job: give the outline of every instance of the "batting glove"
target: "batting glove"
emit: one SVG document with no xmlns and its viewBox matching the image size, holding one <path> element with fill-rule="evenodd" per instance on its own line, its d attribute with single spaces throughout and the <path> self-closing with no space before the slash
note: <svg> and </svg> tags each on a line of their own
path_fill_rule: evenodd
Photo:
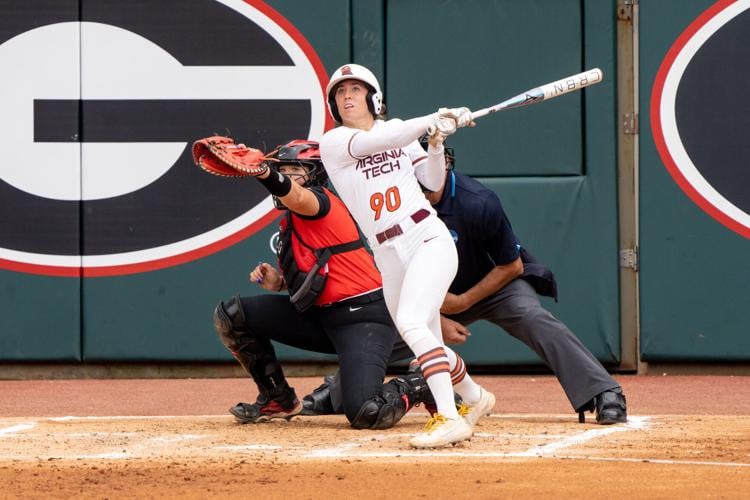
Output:
<svg viewBox="0 0 750 500">
<path fill-rule="evenodd" d="M 456 122 L 458 128 L 460 128 L 468 126 L 473 127 L 475 124 L 472 119 L 472 113 L 470 109 L 466 107 L 460 107 L 458 108 L 440 108 L 438 112 L 439 115 L 453 118 Z"/>
<path fill-rule="evenodd" d="M 457 129 L 456 120 L 448 114 L 441 115 L 440 111 L 432 115 L 432 119 L 430 124 L 427 129 L 427 133 L 430 138 L 436 138 L 438 134 L 442 135 L 442 139 L 454 133 Z"/>
</svg>

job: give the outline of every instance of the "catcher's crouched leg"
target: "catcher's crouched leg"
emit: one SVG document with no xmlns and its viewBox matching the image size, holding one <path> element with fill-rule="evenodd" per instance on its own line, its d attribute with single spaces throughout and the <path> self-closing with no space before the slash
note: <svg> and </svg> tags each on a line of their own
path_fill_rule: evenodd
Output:
<svg viewBox="0 0 750 500">
<path fill-rule="evenodd" d="M 255 335 L 249 330 L 242 305 L 240 296 L 236 295 L 226 302 L 220 302 L 215 308 L 213 317 L 215 329 L 221 341 L 245 370 L 262 389 L 270 390 L 286 384 L 283 372 L 275 356 L 275 351 L 269 339 Z"/>
<path fill-rule="evenodd" d="M 431 395 L 428 387 L 421 374 L 411 374 L 401 377 L 396 377 L 384 385 L 380 393 L 371 399 L 364 402 L 356 416 L 351 422 L 351 427 L 359 429 L 386 429 L 394 426 L 414 406 L 425 401 Z"/>
<path fill-rule="evenodd" d="M 229 410 L 240 423 L 260 422 L 276 418 L 289 418 L 300 413 L 302 406 L 295 393 L 293 388 L 289 387 L 282 370 L 275 356 L 275 352 L 269 339 L 253 335 L 248 329 L 240 297 L 236 296 L 226 302 L 220 302 L 214 310 L 214 325 L 220 339 L 247 373 L 254 379 L 259 391 L 257 401 L 253 404 L 239 403 Z"/>
<path fill-rule="evenodd" d="M 267 384 L 264 375 L 273 375 L 277 364 L 273 348 L 268 339 L 258 338 L 249 332 L 240 296 L 236 295 L 227 301 L 220 302 L 215 308 L 213 316 L 214 326 L 220 340 L 240 364 L 248 375 L 252 376 L 260 386 L 268 385 L 274 388 L 277 384 Z"/>
<path fill-rule="evenodd" d="M 220 302 L 214 310 L 213 317 L 214 327 L 220 340 L 242 366 L 249 375 L 250 371 L 251 360 L 249 356 L 242 356 L 240 352 L 241 343 L 246 334 L 246 325 L 244 312 L 241 305 L 239 294 L 226 302 Z"/>
</svg>

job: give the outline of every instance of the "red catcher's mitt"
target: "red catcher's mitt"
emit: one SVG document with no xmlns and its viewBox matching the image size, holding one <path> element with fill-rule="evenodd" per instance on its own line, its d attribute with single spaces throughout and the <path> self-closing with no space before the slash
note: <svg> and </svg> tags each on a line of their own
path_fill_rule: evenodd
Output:
<svg viewBox="0 0 750 500">
<path fill-rule="evenodd" d="M 237 177 L 256 176 L 265 172 L 268 168 L 265 162 L 265 156 L 263 152 L 257 149 L 247 147 L 243 144 L 236 144 L 232 138 L 220 136 L 212 136 L 194 141 L 192 151 L 193 159 L 196 165 L 211 174 L 228 177 Z"/>
</svg>

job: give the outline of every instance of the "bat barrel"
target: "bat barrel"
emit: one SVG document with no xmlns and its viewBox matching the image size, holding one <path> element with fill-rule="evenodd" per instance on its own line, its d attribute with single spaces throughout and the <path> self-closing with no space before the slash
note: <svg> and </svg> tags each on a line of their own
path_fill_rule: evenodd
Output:
<svg viewBox="0 0 750 500">
<path fill-rule="evenodd" d="M 603 78 L 603 73 L 599 68 L 595 68 L 543 85 L 541 88 L 544 94 L 544 99 L 549 99 L 571 92 L 576 91 L 588 86 L 596 84 L 601 82 Z"/>
<path fill-rule="evenodd" d="M 598 68 L 594 68 L 583 72 L 579 73 L 526 91 L 498 104 L 473 112 L 472 117 L 473 120 L 501 110 L 529 105 L 549 99 L 593 85 L 601 82 L 603 78 L 603 72 Z"/>
</svg>

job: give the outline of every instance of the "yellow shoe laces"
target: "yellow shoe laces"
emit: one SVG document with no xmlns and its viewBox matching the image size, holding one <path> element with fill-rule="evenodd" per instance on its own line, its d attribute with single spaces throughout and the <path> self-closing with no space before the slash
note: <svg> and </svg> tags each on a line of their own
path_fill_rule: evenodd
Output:
<svg viewBox="0 0 750 500">
<path fill-rule="evenodd" d="M 469 414 L 469 413 L 471 409 L 468 405 L 462 403 L 458 405 L 457 406 L 457 411 L 459 416 L 464 417 Z"/>
<path fill-rule="evenodd" d="M 447 419 L 442 415 L 436 412 L 433 417 L 428 420 L 424 428 L 427 433 L 436 429 L 445 423 Z"/>
</svg>

